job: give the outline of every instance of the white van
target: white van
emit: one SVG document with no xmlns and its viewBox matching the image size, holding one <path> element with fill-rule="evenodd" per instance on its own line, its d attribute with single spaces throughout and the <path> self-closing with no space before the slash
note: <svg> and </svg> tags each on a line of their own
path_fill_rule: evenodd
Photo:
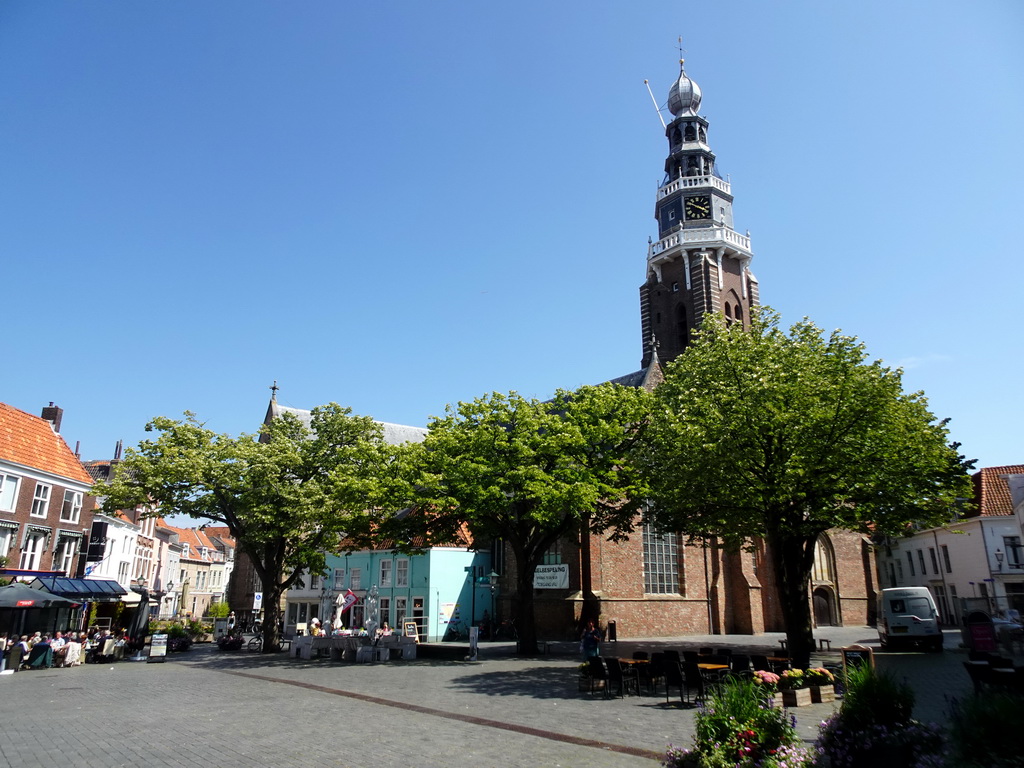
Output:
<svg viewBox="0 0 1024 768">
<path fill-rule="evenodd" d="M 882 648 L 890 648 L 900 645 L 920 644 L 931 650 L 941 651 L 943 647 L 943 638 L 939 623 L 939 615 L 931 593 L 927 587 L 884 588 L 878 595 L 877 618 L 877 628 Z"/>
</svg>

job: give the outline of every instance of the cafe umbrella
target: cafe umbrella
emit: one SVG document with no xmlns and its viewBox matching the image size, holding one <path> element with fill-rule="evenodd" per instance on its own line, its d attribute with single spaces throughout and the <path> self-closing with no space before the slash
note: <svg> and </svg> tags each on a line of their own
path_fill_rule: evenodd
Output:
<svg viewBox="0 0 1024 768">
<path fill-rule="evenodd" d="M 133 591 L 140 593 L 140 600 L 136 607 L 135 612 L 127 628 L 127 646 L 131 651 L 140 652 L 144 649 L 146 637 L 149 631 L 149 594 L 144 585 L 137 588 L 133 586 Z"/>
<path fill-rule="evenodd" d="M 66 614 L 57 609 L 68 609 L 77 607 L 80 603 L 46 591 L 32 588 L 19 582 L 0 587 L 0 631 L 6 631 L 13 634 L 24 634 L 29 628 L 33 630 L 48 627 L 53 630 L 66 628 L 58 624 L 62 616 L 66 618 Z"/>
<path fill-rule="evenodd" d="M 68 607 L 78 606 L 77 602 L 39 589 L 35 589 L 19 582 L 0 588 L 0 609 L 24 609 L 35 608 Z"/>
</svg>

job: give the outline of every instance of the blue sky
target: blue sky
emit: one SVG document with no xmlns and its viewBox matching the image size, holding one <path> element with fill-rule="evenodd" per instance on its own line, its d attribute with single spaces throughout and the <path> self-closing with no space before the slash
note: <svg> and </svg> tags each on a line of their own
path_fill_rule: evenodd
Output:
<svg viewBox="0 0 1024 768">
<path fill-rule="evenodd" d="M 281 403 L 302 408 L 335 401 L 380 420 L 423 426 L 448 403 L 510 388 L 536 398 L 638 369 L 641 352 L 638 297 L 667 143 L 643 80 L 663 104 L 677 68 L 676 36 L 682 35 L 688 72 L 703 88 L 710 143 L 734 187 L 737 229 L 751 231 L 762 300 L 790 322 L 804 317 L 862 338 L 873 356 L 904 367 L 907 390 L 921 389 L 979 467 L 1024 462 L 1020 314 L 1024 88 L 1024 4 L 1017 2 L 683 2 L 355 3 L 343 2 L 6 0 L 0 4 L 0 251 L 6 353 L 0 371 L 0 400 L 36 414 L 50 400 L 65 408 L 63 436 L 88 459 L 109 458 L 118 438 L 135 445 L 150 417 L 194 411 L 213 428 L 230 434 L 258 429 L 275 379 Z"/>
</svg>

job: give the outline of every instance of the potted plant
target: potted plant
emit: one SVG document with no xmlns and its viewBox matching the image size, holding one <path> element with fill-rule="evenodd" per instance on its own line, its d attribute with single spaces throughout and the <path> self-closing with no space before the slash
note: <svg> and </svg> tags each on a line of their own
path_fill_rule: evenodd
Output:
<svg viewBox="0 0 1024 768">
<path fill-rule="evenodd" d="M 725 768 L 810 768 L 814 762 L 814 753 L 803 745 L 791 718 L 782 710 L 766 706 L 763 699 L 765 686 L 752 680 L 728 679 L 709 691 L 705 704 L 695 715 L 693 745 L 690 749 L 670 745 L 663 762 L 665 768 Z"/>
<path fill-rule="evenodd" d="M 752 680 L 754 684 L 761 693 L 764 700 L 773 706 L 781 708 L 783 705 L 782 696 L 778 689 L 780 679 L 779 675 L 769 671 L 761 670 L 755 670 L 753 674 Z"/>
<path fill-rule="evenodd" d="M 779 686 L 782 691 L 784 706 L 791 707 L 805 706 L 812 703 L 811 692 L 807 686 L 806 675 L 802 669 L 789 669 L 783 671 L 780 677 Z"/>
<path fill-rule="evenodd" d="M 820 667 L 806 670 L 804 677 L 810 691 L 813 703 L 825 703 L 835 701 L 834 675 L 828 670 Z"/>
</svg>

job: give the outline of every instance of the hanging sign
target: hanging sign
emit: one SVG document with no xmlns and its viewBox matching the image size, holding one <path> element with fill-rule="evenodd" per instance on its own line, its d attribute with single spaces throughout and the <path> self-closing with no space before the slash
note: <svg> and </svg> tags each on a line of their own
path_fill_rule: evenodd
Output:
<svg viewBox="0 0 1024 768">
<path fill-rule="evenodd" d="M 263 596 L 263 592 L 255 592 L 253 600 L 253 611 L 258 611 L 262 610 Z"/>
<path fill-rule="evenodd" d="M 558 564 L 540 565 L 535 568 L 533 584 L 535 589 L 567 589 L 569 586 L 569 579 L 568 564 Z"/>
</svg>

